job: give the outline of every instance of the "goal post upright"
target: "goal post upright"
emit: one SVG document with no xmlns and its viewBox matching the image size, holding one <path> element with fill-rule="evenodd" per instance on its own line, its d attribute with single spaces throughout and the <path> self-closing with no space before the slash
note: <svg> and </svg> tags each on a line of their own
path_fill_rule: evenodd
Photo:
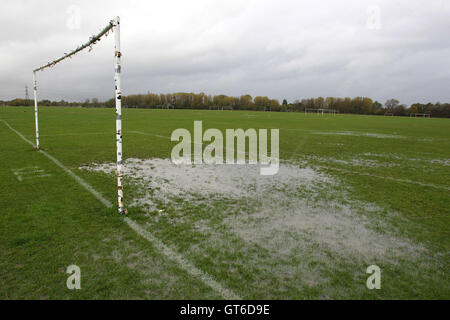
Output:
<svg viewBox="0 0 450 320">
<path fill-rule="evenodd" d="M 33 71 L 33 81 L 34 101 L 34 110 L 35 124 L 35 128 L 36 142 L 35 149 L 37 149 L 37 151 L 40 147 L 39 140 L 38 118 L 38 112 L 37 93 L 37 88 L 36 71 Z"/>
<path fill-rule="evenodd" d="M 122 180 L 123 178 L 122 151 L 122 117 L 121 94 L 121 81 L 120 77 L 121 73 L 121 61 L 120 38 L 120 18 L 116 17 L 113 21 L 113 25 L 115 30 L 115 75 L 114 79 L 115 83 L 115 94 L 116 116 L 116 151 L 117 173 L 117 181 L 118 203 L 118 210 L 119 214 L 127 214 L 125 207 L 124 209 L 123 188 Z"/>
</svg>

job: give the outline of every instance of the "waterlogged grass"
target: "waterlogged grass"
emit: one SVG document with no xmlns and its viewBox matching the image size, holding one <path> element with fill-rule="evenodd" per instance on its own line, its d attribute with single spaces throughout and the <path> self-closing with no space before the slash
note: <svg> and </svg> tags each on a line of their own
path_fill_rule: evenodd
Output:
<svg viewBox="0 0 450 320">
<path fill-rule="evenodd" d="M 450 298 L 449 261 L 450 122 L 446 119 L 426 119 L 346 115 L 326 116 L 293 113 L 231 112 L 187 110 L 140 110 L 124 109 L 124 155 L 126 159 L 168 159 L 174 143 L 169 140 L 175 128 L 186 128 L 193 132 L 193 120 L 203 120 L 203 129 L 252 128 L 280 128 L 280 155 L 284 162 L 313 170 L 317 177 L 312 183 L 302 185 L 273 183 L 260 194 L 248 191 L 244 180 L 235 185 L 243 190 L 242 196 L 212 195 L 202 190 L 194 190 L 190 197 L 149 189 L 151 183 L 127 176 L 125 182 L 125 195 L 131 217 L 170 247 L 221 284 L 243 298 L 305 299 L 367 299 Z M 113 209 L 108 209 L 61 169 L 18 137 L 0 121 L 1 164 L 0 179 L 0 204 L 3 209 L 0 226 L 0 298 L 55 299 L 117 298 L 134 299 L 220 298 L 220 294 L 186 271 L 129 228 Z M 41 147 L 84 179 L 111 202 L 116 203 L 114 174 L 80 169 L 115 161 L 114 110 L 108 109 L 55 108 L 42 107 L 40 111 Z M 30 140 L 34 141 L 33 113 L 31 108 L 2 108 L 0 117 Z M 382 290 L 367 290 L 365 268 L 376 263 L 382 270 Z M 67 290 L 65 269 L 72 264 L 80 266 L 82 274 L 81 290 Z M 30 168 L 20 182 L 14 171 L 36 166 L 46 176 L 40 176 Z M 384 244 L 389 251 L 371 247 L 366 239 L 355 240 L 356 233 L 374 241 L 373 246 Z M 151 205 L 145 205 L 138 199 L 150 199 Z M 153 188 L 165 188 L 163 183 Z"/>
</svg>

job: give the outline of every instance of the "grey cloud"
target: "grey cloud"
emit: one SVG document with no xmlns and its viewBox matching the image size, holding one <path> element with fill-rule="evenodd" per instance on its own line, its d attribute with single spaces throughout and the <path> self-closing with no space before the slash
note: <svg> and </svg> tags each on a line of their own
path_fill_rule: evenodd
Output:
<svg viewBox="0 0 450 320">
<path fill-rule="evenodd" d="M 297 1 L 293 0 L 163 1 L 12 1 L 4 3 L 0 15 L 0 27 L 5 31 L 0 34 L 0 99 L 9 99 L 23 95 L 25 83 L 31 88 L 31 70 L 57 57 L 84 42 L 118 14 L 122 19 L 123 93 L 190 91 L 211 93 L 266 95 L 276 98 L 292 100 L 316 96 L 349 96 L 366 95 L 383 102 L 394 96 L 404 103 L 450 101 L 448 57 L 450 52 L 450 40 L 447 35 L 450 25 L 450 6 L 446 0 L 426 1 L 370 1 L 347 0 Z M 112 36 L 100 41 L 91 53 L 84 52 L 39 75 L 39 98 L 78 100 L 95 97 L 106 99 L 112 97 L 113 75 Z M 73 31 L 67 28 L 67 10 L 70 5 L 80 6 L 81 14 L 81 28 Z M 381 29 L 374 30 L 367 28 L 368 6 L 379 6 Z"/>
</svg>

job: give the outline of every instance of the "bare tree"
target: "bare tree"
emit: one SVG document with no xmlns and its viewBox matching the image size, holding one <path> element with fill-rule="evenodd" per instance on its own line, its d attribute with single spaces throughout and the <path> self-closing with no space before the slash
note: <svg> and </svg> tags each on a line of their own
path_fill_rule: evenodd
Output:
<svg viewBox="0 0 450 320">
<path fill-rule="evenodd" d="M 393 112 L 395 108 L 399 105 L 399 101 L 395 99 L 389 99 L 385 102 L 385 106 L 386 108 L 389 112 Z"/>
</svg>

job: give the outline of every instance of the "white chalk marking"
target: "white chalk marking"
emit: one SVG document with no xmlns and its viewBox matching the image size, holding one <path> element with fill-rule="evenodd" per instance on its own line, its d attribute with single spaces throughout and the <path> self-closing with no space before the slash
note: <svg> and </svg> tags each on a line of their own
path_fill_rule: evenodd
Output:
<svg viewBox="0 0 450 320">
<path fill-rule="evenodd" d="M 152 136 L 161 138 L 170 140 L 171 138 L 167 136 L 164 136 L 156 134 L 149 133 L 138 131 L 127 131 L 128 133 L 132 133 L 144 135 Z"/>
<path fill-rule="evenodd" d="M 22 183 L 22 176 L 18 174 L 20 173 L 13 171 L 13 174 L 17 176 L 16 177 L 20 183 L 21 181 Z"/>
<path fill-rule="evenodd" d="M 37 166 L 32 166 L 34 167 L 24 167 L 17 169 L 11 169 L 11 170 L 18 180 L 20 182 L 21 182 L 26 179 L 26 180 L 38 178 L 47 177 L 51 176 L 51 174 L 45 173 L 45 171 Z"/>
<path fill-rule="evenodd" d="M 39 149 L 39 153 L 40 152 L 55 163 L 55 164 L 61 168 L 69 175 L 73 178 L 82 186 L 87 190 L 92 193 L 95 197 L 107 207 L 110 208 L 113 206 L 111 202 L 105 198 L 85 181 L 70 170 L 67 168 L 60 162 L 55 158 L 46 152 L 41 149 Z"/>
<path fill-rule="evenodd" d="M 387 176 L 381 176 L 368 173 L 355 171 L 353 170 L 349 170 L 324 166 L 316 166 L 317 168 L 322 169 L 327 169 L 337 171 L 344 173 L 355 174 L 377 178 L 382 179 L 389 180 L 397 182 L 404 183 L 414 184 L 426 187 L 430 187 L 440 189 L 446 190 L 450 190 L 450 188 L 446 186 L 442 185 L 438 185 L 420 182 L 407 179 L 395 178 Z"/>
<path fill-rule="evenodd" d="M 50 134 L 40 135 L 40 137 L 49 137 L 66 136 L 72 136 L 89 135 L 109 135 L 112 133 L 110 132 L 84 132 L 82 133 L 70 133 L 54 134 Z"/>
<path fill-rule="evenodd" d="M 52 161 L 69 175 L 73 178 L 82 186 L 87 190 L 93 194 L 96 198 L 106 206 L 111 209 L 112 203 L 106 199 L 86 182 L 81 178 L 75 174 L 55 158 L 43 150 L 39 149 L 38 152 L 42 153 L 45 156 Z M 1 120 L 4 124 L 26 142 L 33 146 L 35 145 L 18 131 L 13 128 L 4 120 Z"/>
<path fill-rule="evenodd" d="M 150 242 L 161 252 L 166 256 L 177 263 L 179 266 L 193 276 L 199 278 L 207 285 L 213 289 L 217 292 L 220 293 L 223 298 L 231 300 L 240 300 L 240 297 L 228 289 L 224 288 L 221 284 L 216 281 L 208 274 L 204 272 L 196 267 L 191 263 L 185 259 L 182 255 L 174 251 L 167 246 L 160 240 L 154 236 L 135 221 L 125 216 L 124 220 L 128 225 L 140 235 L 146 239 Z"/>
</svg>

